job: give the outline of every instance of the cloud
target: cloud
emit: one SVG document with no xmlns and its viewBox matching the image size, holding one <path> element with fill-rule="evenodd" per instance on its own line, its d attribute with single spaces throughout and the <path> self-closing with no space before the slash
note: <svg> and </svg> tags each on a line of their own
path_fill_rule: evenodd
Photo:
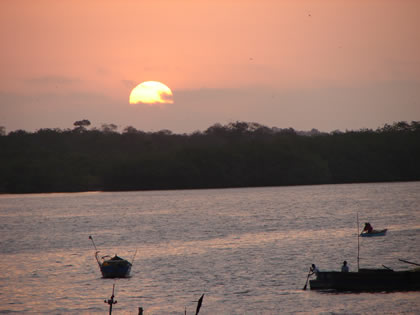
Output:
<svg viewBox="0 0 420 315">
<path fill-rule="evenodd" d="M 100 76 L 106 76 L 110 74 L 110 72 L 107 68 L 103 67 L 98 67 L 96 70 L 96 74 L 98 74 Z"/>
<path fill-rule="evenodd" d="M 386 81 L 368 85 L 348 86 L 326 86 L 314 88 L 279 89 L 254 86 L 232 89 L 216 89 L 174 90 L 175 105 L 167 108 L 172 111 L 172 117 L 175 122 L 177 115 L 181 120 L 180 113 L 190 113 L 192 118 L 184 122 L 185 126 L 194 124 L 198 130 L 216 122 L 224 123 L 237 120 L 257 122 L 269 126 L 284 128 L 292 127 L 298 130 L 308 130 L 315 128 L 324 131 L 366 128 L 377 128 L 384 124 L 404 120 L 420 120 L 420 93 L 418 81 Z"/>
<path fill-rule="evenodd" d="M 4 126 L 10 131 L 18 129 L 22 129 L 32 131 L 42 128 L 72 128 L 73 122 L 82 119 L 88 119 L 94 124 L 113 122 L 113 116 L 115 117 L 118 110 L 118 105 L 105 95 L 94 93 L 70 92 L 64 94 L 57 92 L 49 92 L 47 93 L 32 93 L 31 95 L 16 93 L 0 93 L 0 126 Z"/>
<path fill-rule="evenodd" d="M 173 95 L 168 93 L 163 92 L 159 94 L 160 97 L 163 102 L 163 103 L 167 103 L 172 104 L 173 102 Z"/>
<path fill-rule="evenodd" d="M 48 86 L 55 85 L 71 85 L 73 84 L 83 82 L 80 80 L 82 79 L 65 76 L 53 75 L 49 75 L 45 76 L 41 76 L 37 77 L 29 78 L 25 80 L 24 79 L 25 83 L 28 83 L 32 85 Z"/>
<path fill-rule="evenodd" d="M 121 80 L 121 83 L 126 87 L 129 89 L 135 88 L 134 87 L 138 84 L 133 80 Z"/>
<path fill-rule="evenodd" d="M 234 121 L 256 122 L 271 127 L 287 128 L 291 127 L 297 130 L 309 130 L 313 128 L 323 131 L 369 128 L 375 129 L 388 122 L 420 120 L 420 93 L 418 81 L 388 81 L 370 85 L 350 86 L 325 86 L 320 88 L 281 89 L 252 86 L 240 88 L 208 88 L 173 91 L 174 103 L 163 106 L 129 106 L 125 100 L 112 98 L 102 93 L 58 92 L 22 94 L 0 93 L 0 126 L 5 126 L 8 131 L 19 129 L 34 130 L 41 128 L 72 128 L 74 120 L 89 119 L 94 127 L 105 123 L 117 124 L 121 130 L 130 125 L 139 130 L 152 131 L 167 129 L 175 133 L 192 132 L 196 130 L 204 130 L 216 123 L 225 124 Z"/>
</svg>

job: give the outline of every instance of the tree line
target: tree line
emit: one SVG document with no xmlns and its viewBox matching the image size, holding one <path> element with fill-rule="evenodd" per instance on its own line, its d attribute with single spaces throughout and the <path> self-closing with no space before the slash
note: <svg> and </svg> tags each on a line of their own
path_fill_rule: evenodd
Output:
<svg viewBox="0 0 420 315">
<path fill-rule="evenodd" d="M 121 132 L 116 132 L 117 126 L 112 124 L 104 125 L 99 129 L 88 129 L 89 120 L 75 121 L 75 129 L 41 129 L 35 132 L 21 130 L 0 134 L 0 193 L 69 192 L 100 190 L 106 191 L 243 187 L 379 182 L 420 180 L 420 122 L 399 122 L 376 129 L 363 129 L 354 131 L 323 133 L 314 129 L 310 132 L 300 132 L 293 129 L 270 128 L 260 124 L 247 122 L 235 122 L 224 125 L 216 124 L 203 131 L 199 131 L 189 134 L 175 134 L 168 130 L 145 132 L 128 126 Z"/>
</svg>

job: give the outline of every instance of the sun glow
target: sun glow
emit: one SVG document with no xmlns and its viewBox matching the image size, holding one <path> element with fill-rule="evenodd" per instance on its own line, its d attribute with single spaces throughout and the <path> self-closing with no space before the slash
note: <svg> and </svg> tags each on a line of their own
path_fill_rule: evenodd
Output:
<svg viewBox="0 0 420 315">
<path fill-rule="evenodd" d="M 165 84 L 155 81 L 147 81 L 138 85 L 131 91 L 129 99 L 129 104 L 146 104 L 150 105 L 171 104 L 173 103 L 173 98 L 172 91 Z"/>
</svg>

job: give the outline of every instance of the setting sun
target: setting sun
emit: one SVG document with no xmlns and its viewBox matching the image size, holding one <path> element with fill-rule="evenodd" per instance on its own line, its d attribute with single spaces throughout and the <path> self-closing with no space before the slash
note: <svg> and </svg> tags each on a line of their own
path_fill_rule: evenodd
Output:
<svg viewBox="0 0 420 315">
<path fill-rule="evenodd" d="M 169 87 L 162 83 L 155 81 L 148 81 L 142 83 L 138 85 L 131 91 L 129 99 L 129 104 L 143 104 L 156 105 L 168 103 L 169 104 L 173 104 L 173 97 L 172 92 Z"/>
</svg>

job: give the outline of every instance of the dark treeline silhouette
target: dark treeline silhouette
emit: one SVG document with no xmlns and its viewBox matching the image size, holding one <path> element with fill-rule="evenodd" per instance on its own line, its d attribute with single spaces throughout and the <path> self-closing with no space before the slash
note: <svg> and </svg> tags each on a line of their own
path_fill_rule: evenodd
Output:
<svg viewBox="0 0 420 315">
<path fill-rule="evenodd" d="M 420 180 L 420 122 L 400 122 L 385 126 L 376 130 L 366 129 L 355 131 L 324 133 L 314 130 L 304 133 L 289 129 L 270 128 L 256 123 L 236 122 L 225 125 L 215 124 L 204 131 L 190 134 L 174 134 L 167 130 L 156 132 L 144 132 L 129 126 L 120 133 L 116 131 L 117 127 L 113 124 L 103 125 L 101 129 L 87 129 L 91 122 L 85 120 L 75 122 L 75 128 L 71 130 L 51 129 L 42 129 L 32 133 L 21 130 L 0 134 L 0 193 L 62 192 L 101 190 L 137 190 L 244 187 L 339 183 L 351 183 Z"/>
</svg>

